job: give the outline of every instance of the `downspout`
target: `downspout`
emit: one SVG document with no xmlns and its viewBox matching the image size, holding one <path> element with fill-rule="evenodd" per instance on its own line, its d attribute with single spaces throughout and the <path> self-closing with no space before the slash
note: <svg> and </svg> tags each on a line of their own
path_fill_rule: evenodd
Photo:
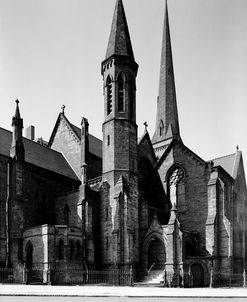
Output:
<svg viewBox="0 0 247 302">
<path fill-rule="evenodd" d="M 10 163 L 8 160 L 7 167 L 7 194 L 5 207 L 6 213 L 5 211 L 6 225 L 6 230 L 5 228 L 6 234 L 6 259 L 5 266 L 8 267 L 9 265 L 10 249 L 9 236 L 10 238 L 9 231 L 9 210 L 10 192 Z"/>
</svg>

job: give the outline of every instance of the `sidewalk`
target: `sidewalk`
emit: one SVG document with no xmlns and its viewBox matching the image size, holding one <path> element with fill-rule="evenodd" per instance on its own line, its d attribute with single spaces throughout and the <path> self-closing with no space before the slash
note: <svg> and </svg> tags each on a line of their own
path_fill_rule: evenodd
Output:
<svg viewBox="0 0 247 302">
<path fill-rule="evenodd" d="M 247 297 L 247 289 L 243 288 L 226 288 L 222 289 L 200 288 L 173 288 L 151 287 L 128 287 L 94 286 L 60 286 L 38 285 L 14 285 L 0 284 L 0 296 L 4 295 L 21 296 L 66 296 L 77 297 L 75 296 L 84 297 L 125 297 L 123 296 L 132 297 Z"/>
</svg>

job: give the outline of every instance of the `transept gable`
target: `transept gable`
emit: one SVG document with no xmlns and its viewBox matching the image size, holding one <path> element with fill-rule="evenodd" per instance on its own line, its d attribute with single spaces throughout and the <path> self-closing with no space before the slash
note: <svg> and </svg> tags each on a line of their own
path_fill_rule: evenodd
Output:
<svg viewBox="0 0 247 302">
<path fill-rule="evenodd" d="M 180 156 L 179 155 L 180 158 L 184 157 L 183 160 L 186 160 L 186 156 L 187 158 L 188 156 L 192 159 L 196 161 L 200 164 L 206 166 L 209 164 L 206 162 L 182 143 L 182 142 L 175 139 L 174 138 L 166 149 L 161 157 L 158 161 L 156 167 L 157 171 L 162 166 L 170 154 L 172 153 L 172 157 L 174 158 L 174 163 L 178 161 L 175 157 L 176 157 L 176 154 L 179 154 Z M 184 156 L 181 156 L 181 152 L 182 154 L 183 152 Z"/>
<path fill-rule="evenodd" d="M 51 148 L 58 132 L 60 124 L 63 122 L 68 131 L 68 132 L 73 139 L 79 147 L 81 144 L 81 129 L 71 123 L 70 122 L 65 115 L 64 112 L 60 112 L 62 113 L 59 113 L 58 117 L 52 132 L 48 145 Z M 102 141 L 94 136 L 90 134 L 89 135 L 89 151 L 92 155 L 96 156 L 101 159 L 102 157 Z"/>
<path fill-rule="evenodd" d="M 61 123 L 65 123 L 64 124 L 71 136 L 78 145 L 80 145 L 80 140 L 81 140 L 77 133 L 74 130 L 70 123 L 62 111 L 61 113 L 59 113 L 58 117 L 53 130 L 48 144 L 51 149 L 52 147 L 52 145 L 58 132 L 59 128 L 61 124 Z"/>
</svg>

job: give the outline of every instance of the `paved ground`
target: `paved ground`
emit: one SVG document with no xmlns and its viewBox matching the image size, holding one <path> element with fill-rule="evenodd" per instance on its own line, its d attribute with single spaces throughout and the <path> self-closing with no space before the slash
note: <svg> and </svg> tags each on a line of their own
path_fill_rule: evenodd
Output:
<svg viewBox="0 0 247 302">
<path fill-rule="evenodd" d="M 214 297 L 243 298 L 247 302 L 247 288 L 235 288 L 231 289 L 227 288 L 223 289 L 218 289 L 202 288 L 198 289 L 192 288 L 188 289 L 184 288 L 180 289 L 174 288 L 150 287 L 122 287 L 100 286 L 69 286 L 25 285 L 10 285 L 2 284 L 0 287 L 0 301 L 2 302 L 3 296 L 39 296 L 62 297 L 137 297 L 135 298 L 142 297 L 165 297 L 171 297 L 175 298 L 182 297 L 192 298 L 205 297 Z M 119 299 L 115 300 L 119 302 Z M 196 301 L 200 301 L 197 298 Z M 204 300 L 208 302 L 208 299 Z"/>
<path fill-rule="evenodd" d="M 163 298 L 165 297 L 157 298 L 158 297 L 152 298 L 147 298 L 143 297 L 139 298 L 131 297 L 78 297 L 46 297 L 14 296 L 1 296 L 0 299 L 1 302 L 44 302 L 48 301 L 49 302 L 102 302 L 132 302 L 136 301 L 141 302 L 245 302 L 246 298 L 219 298 L 196 298 L 198 297 L 190 298 Z"/>
</svg>

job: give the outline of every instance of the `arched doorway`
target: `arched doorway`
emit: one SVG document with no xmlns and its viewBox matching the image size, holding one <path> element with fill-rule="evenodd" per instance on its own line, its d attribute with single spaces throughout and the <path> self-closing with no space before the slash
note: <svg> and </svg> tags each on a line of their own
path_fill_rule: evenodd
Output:
<svg viewBox="0 0 247 302">
<path fill-rule="evenodd" d="M 166 259 L 166 252 L 164 243 L 158 238 L 156 237 L 151 240 L 148 251 L 148 267 L 149 269 L 152 265 L 153 267 L 153 269 L 163 269 L 165 265 Z"/>
<path fill-rule="evenodd" d="M 191 267 L 191 271 L 193 278 L 193 287 L 203 287 L 204 285 L 204 271 L 202 265 L 198 263 L 194 263 Z"/>
<path fill-rule="evenodd" d="M 33 246 L 31 242 L 29 240 L 26 246 L 26 265 L 27 269 L 31 269 L 33 265 Z"/>
</svg>

